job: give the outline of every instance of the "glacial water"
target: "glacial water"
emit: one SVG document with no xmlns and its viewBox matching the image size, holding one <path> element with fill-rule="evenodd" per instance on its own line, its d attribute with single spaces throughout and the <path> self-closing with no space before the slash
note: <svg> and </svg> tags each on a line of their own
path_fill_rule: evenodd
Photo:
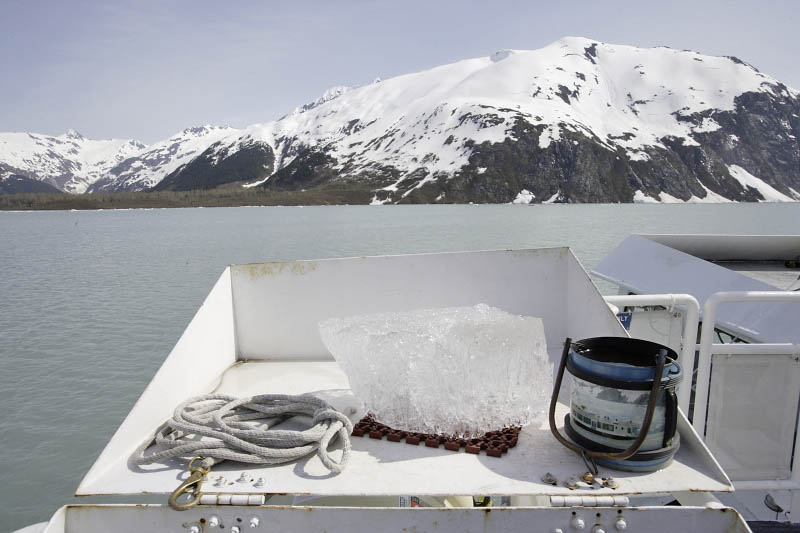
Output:
<svg viewBox="0 0 800 533">
<path fill-rule="evenodd" d="M 160 365 L 227 263 L 425 252 L 540 247 L 569 245 L 588 270 L 629 233 L 707 233 L 800 234 L 800 204 L 722 205 L 575 205 L 497 206 L 285 207 L 64 212 L 0 212 L 0 532 L 48 519 L 57 507 L 75 500 L 71 497 L 79 482 Z"/>
</svg>

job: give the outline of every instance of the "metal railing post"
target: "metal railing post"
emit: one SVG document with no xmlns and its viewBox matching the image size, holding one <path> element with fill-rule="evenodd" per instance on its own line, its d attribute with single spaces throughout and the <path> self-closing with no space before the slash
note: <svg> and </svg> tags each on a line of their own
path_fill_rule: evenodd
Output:
<svg viewBox="0 0 800 533">
<path fill-rule="evenodd" d="M 679 406 L 684 413 L 688 415 L 691 395 L 692 376 L 695 360 L 696 343 L 699 317 L 699 303 L 691 294 L 648 294 L 646 295 L 627 295 L 605 296 L 606 302 L 616 306 L 642 306 L 659 305 L 668 307 L 681 306 L 686 307 L 682 333 L 682 347 L 678 362 L 682 365 L 684 376 L 683 381 L 678 387 L 678 400 Z"/>
</svg>

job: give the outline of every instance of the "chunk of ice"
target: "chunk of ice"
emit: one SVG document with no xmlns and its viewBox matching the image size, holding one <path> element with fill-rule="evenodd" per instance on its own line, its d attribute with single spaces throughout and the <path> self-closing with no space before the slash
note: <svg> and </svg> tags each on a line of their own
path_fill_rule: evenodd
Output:
<svg viewBox="0 0 800 533">
<path fill-rule="evenodd" d="M 324 320 L 319 326 L 323 342 L 348 376 L 352 389 L 378 421 L 398 429 L 451 435 L 470 436 L 513 425 L 539 421 L 546 411 L 552 388 L 552 365 L 548 357 L 542 321 L 538 318 L 519 316 L 482 304 L 471 307 L 457 307 L 364 315 Z"/>
</svg>

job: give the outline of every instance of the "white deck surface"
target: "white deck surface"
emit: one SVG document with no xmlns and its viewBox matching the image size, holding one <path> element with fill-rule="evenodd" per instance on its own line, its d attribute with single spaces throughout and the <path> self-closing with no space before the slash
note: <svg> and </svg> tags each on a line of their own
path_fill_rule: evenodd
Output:
<svg viewBox="0 0 800 533">
<path fill-rule="evenodd" d="M 800 269 L 794 268 L 788 268 L 784 266 L 784 262 L 776 261 L 761 261 L 757 262 L 739 261 L 723 261 L 715 263 L 718 265 L 774 287 L 778 290 L 788 290 L 793 287 L 800 287 L 797 284 L 800 277 Z"/>
<path fill-rule="evenodd" d="M 203 492 L 260 493 L 286 493 L 328 495 L 512 495 L 577 494 L 561 486 L 556 487 L 542 483 L 539 478 L 546 472 L 552 472 L 561 482 L 570 476 L 580 476 L 586 469 L 580 457 L 559 445 L 550 432 L 545 420 L 540 426 L 523 428 L 518 445 L 501 458 L 455 452 L 353 436 L 353 453 L 346 471 L 339 475 L 330 474 L 315 457 L 297 463 L 274 467 L 256 468 L 225 462 L 213 468 L 211 479 L 222 474 L 230 484 L 215 488 L 210 481 L 203 488 Z M 605 489 L 583 491 L 594 495 L 606 493 L 621 494 L 674 492 L 695 490 L 708 491 L 730 491 L 730 483 L 683 418 L 679 426 L 683 443 L 674 462 L 662 471 L 646 474 L 633 474 L 601 469 L 601 475 L 612 475 L 621 485 L 616 491 Z M 216 390 L 245 396 L 265 389 L 275 393 L 298 393 L 348 388 L 347 378 L 334 361 L 285 362 L 258 361 L 235 364 L 224 373 Z M 185 475 L 184 467 L 176 463 L 169 467 L 153 465 L 145 471 L 135 472 L 124 462 L 116 462 L 104 474 L 104 487 L 109 493 L 171 492 Z M 234 482 L 245 469 L 250 479 L 265 478 L 265 488 L 255 488 L 252 482 L 238 483 Z M 560 404 L 557 419 L 562 420 L 567 408 Z"/>
</svg>

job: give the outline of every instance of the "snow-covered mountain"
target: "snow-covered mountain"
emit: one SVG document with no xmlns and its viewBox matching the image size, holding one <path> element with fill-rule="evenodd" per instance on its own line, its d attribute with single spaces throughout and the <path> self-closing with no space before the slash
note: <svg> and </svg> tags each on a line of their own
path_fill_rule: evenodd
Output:
<svg viewBox="0 0 800 533">
<path fill-rule="evenodd" d="M 86 139 L 74 130 L 70 130 L 58 137 L 27 133 L 0 133 L 0 179 L 14 175 L 43 181 L 63 191 L 75 193 L 85 192 L 90 185 L 108 173 L 111 168 L 144 149 L 144 144 L 131 140 L 92 140 Z"/>
<path fill-rule="evenodd" d="M 109 166 L 107 157 L 94 173 L 81 178 L 90 191 L 209 188 L 236 181 L 250 187 L 293 190 L 335 186 L 368 189 L 373 203 L 416 202 L 562 202 L 800 201 L 800 93 L 735 58 L 707 56 L 663 47 L 646 49 L 568 37 L 536 51 L 501 50 L 488 57 L 467 60 L 358 87 L 337 87 L 276 121 L 237 129 L 208 127 L 187 130 L 151 147 L 141 148 Z M 26 159 L 25 172 L 70 190 L 54 180 L 47 152 Z M 28 134 L 0 134 L 0 176 L 5 168 L 21 174 L 2 143 L 3 136 Z"/>
<path fill-rule="evenodd" d="M 94 182 L 89 188 L 89 192 L 110 192 L 133 191 L 149 189 L 157 184 L 177 168 L 189 163 L 214 143 L 230 135 L 240 134 L 240 130 L 234 128 L 206 125 L 187 128 L 165 140 L 146 147 L 130 157 L 120 162 L 108 170 L 106 175 Z"/>
</svg>

